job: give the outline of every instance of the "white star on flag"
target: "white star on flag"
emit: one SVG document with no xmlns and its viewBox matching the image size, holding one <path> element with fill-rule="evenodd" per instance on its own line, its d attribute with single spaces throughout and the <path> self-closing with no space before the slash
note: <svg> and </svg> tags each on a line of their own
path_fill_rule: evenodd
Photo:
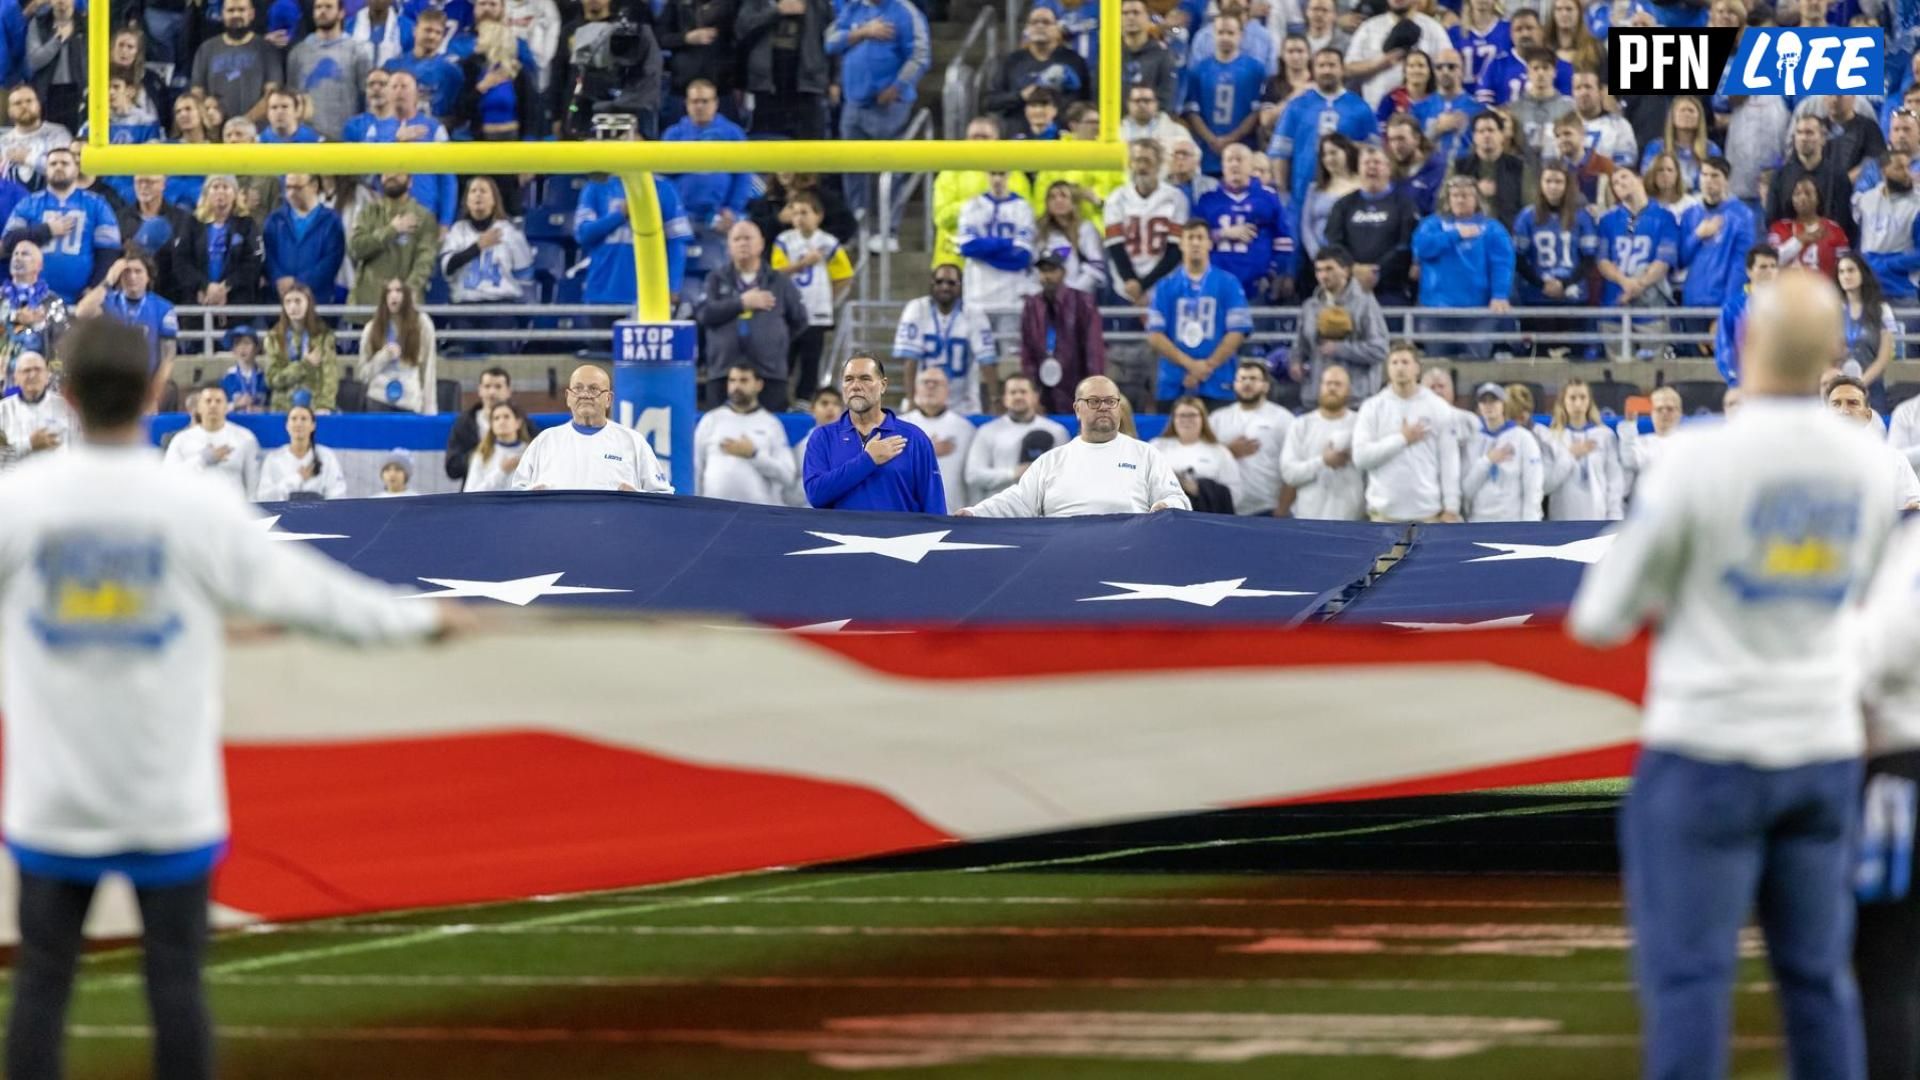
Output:
<svg viewBox="0 0 1920 1080">
<path fill-rule="evenodd" d="M 1009 549 L 1016 545 L 945 542 L 951 530 L 944 530 L 893 537 L 877 537 L 809 531 L 808 534 L 833 542 L 833 546 L 808 549 L 785 553 L 791 555 L 874 554 L 918 565 L 929 553 L 947 551 Z"/>
<path fill-rule="evenodd" d="M 349 538 L 344 534 L 326 534 L 277 531 L 275 527 L 282 515 L 272 515 L 260 519 L 256 519 L 261 529 L 267 533 L 270 540 L 279 541 L 319 540 Z"/>
<path fill-rule="evenodd" d="M 1079 602 L 1145 600 L 1168 600 L 1212 608 L 1227 598 L 1291 597 L 1313 595 L 1307 592 L 1246 589 L 1241 587 L 1248 578 L 1241 578 L 1186 585 L 1176 585 L 1101 581 L 1103 585 L 1128 590 L 1124 593 L 1085 598 L 1080 598 Z"/>
<path fill-rule="evenodd" d="M 1468 560 L 1468 564 L 1475 563 L 1545 559 L 1591 564 L 1598 563 L 1615 540 L 1612 532 L 1558 545 L 1516 544 L 1476 542 L 1475 546 L 1497 551 L 1502 553 Z"/>
<path fill-rule="evenodd" d="M 463 598 L 486 598 L 523 607 L 541 597 L 560 595 L 623 593 L 632 591 L 627 589 L 557 585 L 564 572 L 501 581 L 423 578 L 418 579 L 441 588 L 439 592 L 413 594 L 405 598 L 417 599 L 422 598 L 448 599 Z"/>
<path fill-rule="evenodd" d="M 1446 622 L 1388 622 L 1383 625 L 1421 632 L 1445 632 L 1485 630 L 1520 627 L 1527 624 L 1531 617 L 1530 613 L 1521 615 L 1497 618 L 1473 622 L 1450 623 Z"/>
</svg>

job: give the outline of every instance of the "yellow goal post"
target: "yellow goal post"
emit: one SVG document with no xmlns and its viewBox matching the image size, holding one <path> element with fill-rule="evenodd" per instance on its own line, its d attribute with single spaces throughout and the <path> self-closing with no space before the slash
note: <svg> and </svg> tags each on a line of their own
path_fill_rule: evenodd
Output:
<svg viewBox="0 0 1920 1080">
<path fill-rule="evenodd" d="M 652 179 L 653 172 L 854 172 L 1125 170 L 1125 150 L 1117 140 L 1122 104 L 1119 0 L 1100 0 L 1099 138 L 1094 141 L 859 141 L 631 142 L 609 141 L 453 142 L 431 144 L 301 143 L 233 145 L 112 144 L 108 96 L 112 18 L 110 0 L 97 0 L 89 6 L 86 170 L 93 175 L 280 175 L 292 173 L 330 175 L 428 171 L 457 174 L 616 174 L 624 181 L 634 238 L 640 320 L 658 322 L 672 317 L 663 229 Z"/>
</svg>

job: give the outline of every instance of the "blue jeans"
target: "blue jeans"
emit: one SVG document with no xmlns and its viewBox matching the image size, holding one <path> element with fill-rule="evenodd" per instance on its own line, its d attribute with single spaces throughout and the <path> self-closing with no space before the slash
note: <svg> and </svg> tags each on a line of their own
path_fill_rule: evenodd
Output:
<svg viewBox="0 0 1920 1080">
<path fill-rule="evenodd" d="M 913 103 L 903 100 L 897 100 L 889 106 L 863 105 L 850 101 L 843 105 L 840 134 L 842 139 L 880 141 L 893 140 L 904 132 L 911 118 Z M 843 183 L 849 208 L 857 219 L 861 219 L 870 201 L 870 188 L 875 181 L 866 173 L 851 173 L 844 176 Z M 898 196 L 904 179 L 896 177 L 893 211 L 896 224 L 903 201 Z M 850 242 L 852 238 L 841 238 Z"/>
<path fill-rule="evenodd" d="M 1700 761 L 1677 754 L 1648 749 L 1642 753 L 1619 824 L 1629 916 L 1635 935 L 1634 963 L 1643 1013 L 1643 1076 L 1648 1080 L 1721 1080 L 1727 1075 L 1739 933 L 1751 910 L 1758 913 L 1785 1022 L 1790 1073 L 1794 1080 L 1863 1080 L 1865 1052 L 1858 992 L 1849 966 L 1855 907 L 1850 883 L 1863 763 L 1847 760 L 1776 770 Z"/>
<path fill-rule="evenodd" d="M 1424 335 L 1432 333 L 1473 334 L 1478 340 L 1471 342 L 1451 341 L 1421 342 L 1424 355 L 1432 357 L 1472 356 L 1484 358 L 1491 356 L 1497 347 L 1512 350 L 1511 342 L 1495 341 L 1495 336 L 1510 332 L 1516 323 L 1511 317 L 1495 316 L 1476 318 L 1437 316 L 1416 317 L 1416 326 L 1419 334 Z"/>
</svg>

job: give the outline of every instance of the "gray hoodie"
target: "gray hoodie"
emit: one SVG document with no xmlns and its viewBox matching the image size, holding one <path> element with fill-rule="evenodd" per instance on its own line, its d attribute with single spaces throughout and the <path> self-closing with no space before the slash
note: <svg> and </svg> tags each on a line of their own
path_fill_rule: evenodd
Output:
<svg viewBox="0 0 1920 1080">
<path fill-rule="evenodd" d="M 1302 305 L 1290 358 L 1306 366 L 1306 388 L 1317 388 L 1321 370 L 1326 364 L 1337 363 L 1347 368 L 1352 386 L 1351 397 L 1357 401 L 1373 395 L 1379 385 L 1379 370 L 1386 358 L 1389 336 L 1381 308 L 1371 292 L 1363 287 L 1357 278 L 1351 278 L 1338 297 L 1329 297 L 1324 288 L 1318 289 Z M 1332 304 L 1347 310 L 1353 324 L 1352 336 L 1343 341 L 1321 343 L 1318 339 L 1318 320 L 1320 312 Z"/>
<path fill-rule="evenodd" d="M 313 112 L 309 126 L 330 141 L 340 141 L 346 121 L 363 110 L 361 94 L 373 62 L 369 44 L 343 34 L 332 40 L 325 40 L 316 33 L 302 39 L 288 52 L 287 77 L 292 90 L 310 96 Z"/>
</svg>

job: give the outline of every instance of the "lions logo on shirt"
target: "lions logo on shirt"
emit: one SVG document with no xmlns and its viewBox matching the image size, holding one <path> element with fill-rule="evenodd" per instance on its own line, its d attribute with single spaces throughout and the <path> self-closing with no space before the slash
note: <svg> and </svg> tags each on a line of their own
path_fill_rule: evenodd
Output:
<svg viewBox="0 0 1920 1080">
<path fill-rule="evenodd" d="M 1843 602 L 1853 581 L 1852 544 L 1860 530 L 1860 494 L 1858 487 L 1829 482 L 1816 485 L 1801 480 L 1778 483 L 1762 491 L 1747 522 L 1752 554 L 1743 564 L 1729 569 L 1725 579 L 1744 602 L 1805 601 L 1834 605 Z"/>
<path fill-rule="evenodd" d="M 156 537 L 107 536 L 85 531 L 53 535 L 45 541 L 34 561 L 44 591 L 37 609 L 29 615 L 29 623 L 50 649 L 101 646 L 158 649 L 183 629 L 178 613 L 158 610 L 156 594 L 165 577 L 167 557 L 163 543 Z"/>
</svg>

